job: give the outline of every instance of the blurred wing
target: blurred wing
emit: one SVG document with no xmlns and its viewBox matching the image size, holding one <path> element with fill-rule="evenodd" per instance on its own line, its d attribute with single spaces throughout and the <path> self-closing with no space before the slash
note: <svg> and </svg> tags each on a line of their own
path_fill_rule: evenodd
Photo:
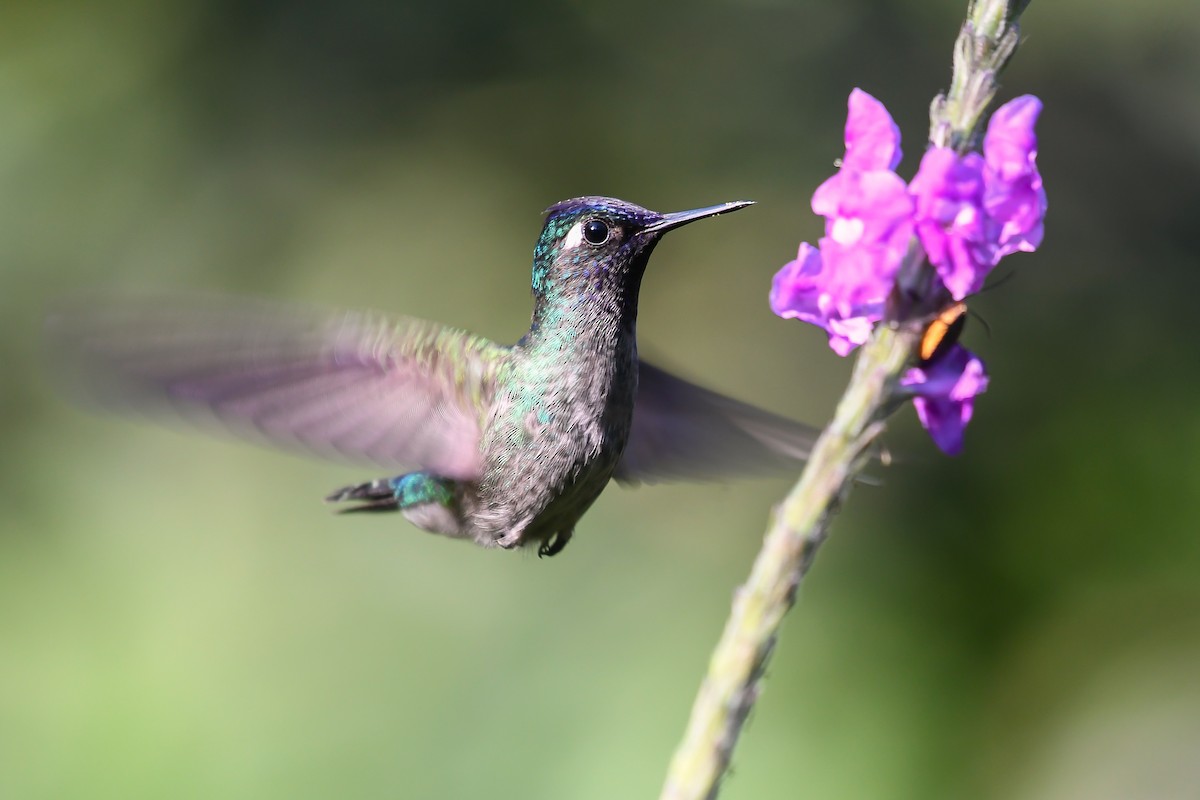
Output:
<svg viewBox="0 0 1200 800">
<path fill-rule="evenodd" d="M 619 482 L 632 483 L 685 479 L 713 479 L 797 468 L 808 455 L 820 431 L 700 387 L 641 361 L 638 388 L 629 441 L 614 476 Z"/>
<path fill-rule="evenodd" d="M 69 385 L 90 399 L 117 409 L 214 422 L 233 432 L 279 446 L 306 449 L 316 454 L 403 468 L 421 467 L 448 477 L 468 479 L 478 476 L 481 411 L 490 401 L 498 370 L 504 367 L 507 349 L 459 330 L 420 320 L 359 313 L 328 314 L 250 301 L 209 298 L 98 298 L 81 299 L 59 309 L 47 323 L 54 362 L 65 367 Z"/>
</svg>

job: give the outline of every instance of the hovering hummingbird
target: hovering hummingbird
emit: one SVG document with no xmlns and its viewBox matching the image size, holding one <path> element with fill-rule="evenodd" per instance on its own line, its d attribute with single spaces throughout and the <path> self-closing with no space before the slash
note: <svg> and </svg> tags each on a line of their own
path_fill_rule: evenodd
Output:
<svg viewBox="0 0 1200 800">
<path fill-rule="evenodd" d="M 651 252 L 664 233 L 691 222 L 744 208 L 751 202 L 734 202 L 666 215 L 612 198 L 582 197 L 551 206 L 534 252 L 532 280 L 533 310 L 529 331 L 511 347 L 422 319 L 359 313 L 322 313 L 243 300 L 192 298 L 92 299 L 63 307 L 48 320 L 50 340 L 86 393 L 118 407 L 209 419 L 229 430 L 274 444 L 411 471 L 340 489 L 327 497 L 353 511 L 399 511 L 419 529 L 508 549 L 537 543 L 539 556 L 554 556 L 569 542 L 578 521 L 612 479 L 629 484 L 676 478 L 711 478 L 792 466 L 807 457 L 815 432 L 811 428 L 695 385 L 639 360 L 635 334 L 639 288 Z"/>
</svg>

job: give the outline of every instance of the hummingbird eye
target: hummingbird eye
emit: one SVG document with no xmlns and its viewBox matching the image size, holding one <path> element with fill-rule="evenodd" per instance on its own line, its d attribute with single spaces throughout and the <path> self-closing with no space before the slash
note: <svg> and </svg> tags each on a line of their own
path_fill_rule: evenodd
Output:
<svg viewBox="0 0 1200 800">
<path fill-rule="evenodd" d="M 600 246 L 607 242 L 610 236 L 610 230 L 608 224 L 599 219 L 591 219 L 586 222 L 583 227 L 583 236 L 588 243 L 594 246 Z"/>
</svg>

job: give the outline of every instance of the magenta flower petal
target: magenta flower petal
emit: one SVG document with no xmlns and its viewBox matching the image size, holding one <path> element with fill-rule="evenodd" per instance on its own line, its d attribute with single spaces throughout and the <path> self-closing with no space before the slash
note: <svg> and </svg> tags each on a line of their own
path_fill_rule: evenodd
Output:
<svg viewBox="0 0 1200 800">
<path fill-rule="evenodd" d="M 1009 102 L 997 109 L 990 119 L 984 141 L 984 151 L 988 166 L 1000 181 L 1010 182 L 1036 169 L 1037 142 L 1034 127 L 1042 109 L 1041 101 L 1033 95 L 1024 95 Z"/>
<path fill-rule="evenodd" d="M 902 157 L 899 128 L 881 102 L 863 90 L 856 88 L 850 94 L 848 105 L 848 115 L 845 130 L 845 154 L 841 167 L 858 170 L 894 170 Z"/>
<path fill-rule="evenodd" d="M 813 196 L 812 207 L 815 213 L 826 217 L 826 236 L 844 247 L 884 245 L 888 259 L 896 263 L 881 264 L 878 272 L 893 277 L 900 260 L 906 253 L 913 229 L 911 219 L 914 205 L 902 178 L 890 171 L 859 171 L 844 168 L 819 186 Z"/>
<path fill-rule="evenodd" d="M 818 298 L 819 293 L 818 286 L 823 265 L 820 252 L 806 242 L 801 242 L 796 259 L 785 264 L 776 274 L 773 280 L 769 300 L 772 311 L 782 318 L 795 318 L 824 328 L 826 321 L 819 309 Z"/>
<path fill-rule="evenodd" d="M 917 234 L 930 261 L 955 300 L 960 300 L 979 289 L 994 262 L 986 238 L 987 226 L 983 208 L 984 192 L 984 159 L 973 152 L 961 157 L 948 148 L 932 148 L 925 153 L 918 172 L 908 188 L 915 200 L 915 220 Z"/>
<path fill-rule="evenodd" d="M 899 383 L 915 395 L 913 401 L 920 421 L 939 448 L 949 455 L 957 455 L 962 449 L 964 431 L 973 414 L 974 398 L 987 390 L 988 378 L 983 362 L 969 351 L 956 344 L 932 365 L 910 369 Z"/>
<path fill-rule="evenodd" d="M 867 258 L 859 265 L 853 264 L 840 249 L 834 249 L 835 256 L 832 266 L 823 258 L 825 251 L 801 242 L 797 258 L 783 266 L 774 278 L 770 295 L 771 309 L 783 318 L 796 318 L 825 329 L 829 336 L 831 348 L 843 357 L 867 340 L 874 323 L 882 316 L 882 301 L 871 298 L 861 301 L 854 296 L 865 284 L 854 276 L 863 266 L 869 271 L 873 266 Z"/>
<path fill-rule="evenodd" d="M 820 240 L 819 251 L 804 243 L 796 260 L 785 265 L 776 276 L 771 293 L 772 308 L 782 316 L 799 318 L 826 329 L 833 349 L 843 357 L 868 338 L 872 325 L 882 318 L 884 305 L 913 235 L 913 201 L 903 180 L 891 170 L 900 159 L 899 131 L 881 103 L 860 89 L 851 93 L 846 131 L 846 153 L 841 169 L 818 188 L 811 199 L 814 212 L 826 217 L 826 235 Z"/>
<path fill-rule="evenodd" d="M 1029 94 L 1005 104 L 994 113 L 989 123 L 983 147 L 988 170 L 988 183 L 984 201 L 992 226 L 991 237 L 995 243 L 995 260 L 1015 251 L 1034 251 L 1040 244 L 1044 233 L 1043 222 L 1047 201 L 1040 174 L 1036 167 L 1037 143 L 1034 127 L 1042 108 L 1040 100 Z"/>
<path fill-rule="evenodd" d="M 875 323 L 879 319 L 879 315 L 863 315 L 861 316 L 830 320 L 827 329 L 829 337 L 829 346 L 840 356 L 845 357 L 868 340 Z"/>
</svg>

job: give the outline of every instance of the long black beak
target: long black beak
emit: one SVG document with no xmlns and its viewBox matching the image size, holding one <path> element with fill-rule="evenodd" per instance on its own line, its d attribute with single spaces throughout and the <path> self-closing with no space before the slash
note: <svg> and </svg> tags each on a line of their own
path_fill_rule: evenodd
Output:
<svg viewBox="0 0 1200 800">
<path fill-rule="evenodd" d="M 661 219 L 649 225 L 640 232 L 644 233 L 662 233 L 697 220 L 722 214 L 733 212 L 754 204 L 754 201 L 734 201 L 708 207 L 662 215 Z"/>
</svg>

